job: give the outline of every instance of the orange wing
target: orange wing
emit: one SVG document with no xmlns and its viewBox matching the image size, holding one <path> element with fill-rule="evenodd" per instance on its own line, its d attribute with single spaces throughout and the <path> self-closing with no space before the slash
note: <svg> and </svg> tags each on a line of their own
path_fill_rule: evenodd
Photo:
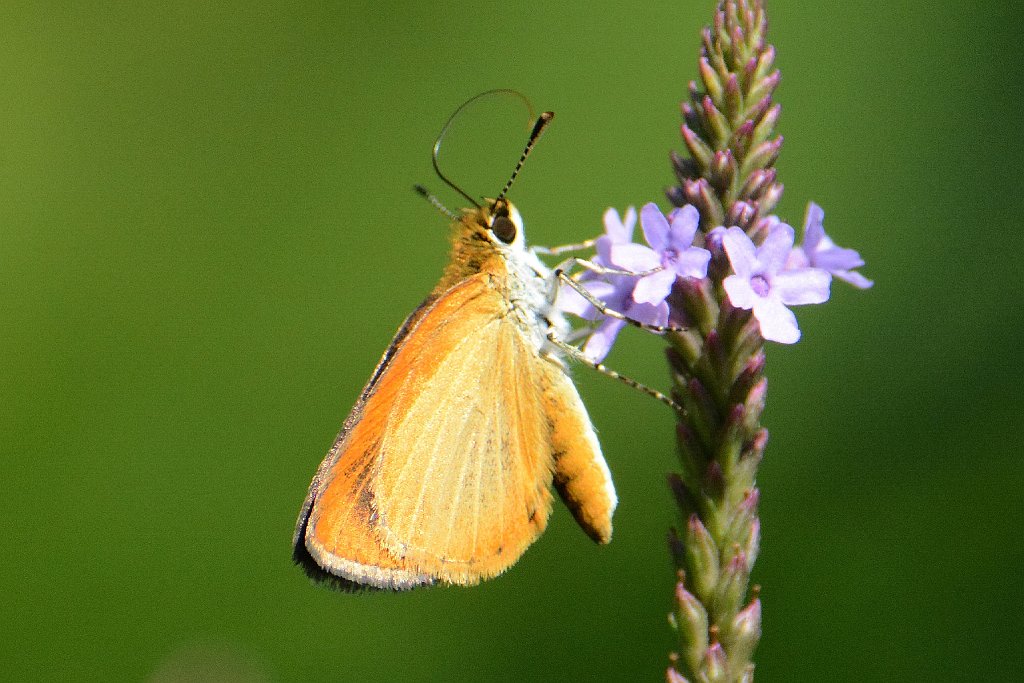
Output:
<svg viewBox="0 0 1024 683">
<path fill-rule="evenodd" d="M 325 572 L 355 583 L 384 588 L 407 588 L 439 581 L 467 585 L 500 573 L 513 564 L 545 527 L 551 506 L 552 446 L 543 397 L 545 360 L 541 359 L 508 313 L 508 305 L 493 276 L 481 273 L 459 283 L 410 318 L 383 359 L 313 481 L 296 529 L 296 556 L 315 576 Z"/>
</svg>

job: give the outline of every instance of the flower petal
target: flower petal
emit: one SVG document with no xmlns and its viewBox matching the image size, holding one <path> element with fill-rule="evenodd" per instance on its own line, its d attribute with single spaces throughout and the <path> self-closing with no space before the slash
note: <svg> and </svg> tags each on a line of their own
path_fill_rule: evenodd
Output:
<svg viewBox="0 0 1024 683">
<path fill-rule="evenodd" d="M 623 219 L 623 224 L 625 228 L 624 241 L 629 242 L 633 242 L 633 236 L 638 216 L 636 208 L 633 206 L 628 206 Z"/>
<path fill-rule="evenodd" d="M 722 243 L 734 272 L 739 276 L 747 278 L 756 272 L 760 265 L 757 260 L 756 249 L 753 243 L 743 230 L 738 227 L 729 227 L 722 236 Z"/>
<path fill-rule="evenodd" d="M 668 222 L 656 204 L 648 203 L 641 208 L 641 225 L 646 241 L 655 251 L 660 253 L 666 249 L 669 244 L 669 235 L 670 227 Z"/>
<path fill-rule="evenodd" d="M 610 267 L 611 263 L 611 248 L 616 242 L 609 235 L 598 237 L 595 243 L 595 248 L 597 255 L 594 262 L 601 266 Z"/>
<path fill-rule="evenodd" d="M 589 337 L 583 348 L 583 352 L 586 357 L 595 362 L 599 362 L 605 358 L 610 351 L 619 332 L 626 325 L 625 321 L 613 318 L 606 318 Z"/>
<path fill-rule="evenodd" d="M 626 315 L 632 320 L 649 325 L 654 325 L 663 326 L 667 325 L 669 317 L 669 308 L 666 302 L 661 302 L 655 305 L 644 303 L 635 303 L 628 308 Z"/>
<path fill-rule="evenodd" d="M 859 273 L 852 271 L 835 271 L 833 273 L 834 277 L 844 281 L 859 289 L 866 289 L 872 287 L 874 283 Z"/>
<path fill-rule="evenodd" d="M 771 281 L 772 294 L 777 297 L 783 303 L 787 305 L 818 304 L 829 300 L 831 277 L 826 271 L 816 268 L 806 268 L 797 270 L 785 271 L 776 274 Z"/>
<path fill-rule="evenodd" d="M 629 243 L 631 244 L 616 244 L 611 246 L 609 266 L 635 273 L 641 273 L 659 267 L 661 263 L 660 258 L 654 250 L 639 244 Z"/>
<path fill-rule="evenodd" d="M 802 248 L 792 248 L 785 263 L 784 270 L 792 270 L 810 267 L 810 262 L 806 254 Z"/>
<path fill-rule="evenodd" d="M 824 212 L 822 208 L 814 202 L 809 202 L 807 209 L 803 228 L 804 234 L 802 245 L 803 249 L 809 254 L 816 250 L 820 241 L 825 235 L 823 226 Z"/>
<path fill-rule="evenodd" d="M 792 227 L 784 223 L 778 223 L 771 227 L 763 243 L 757 249 L 757 259 L 762 265 L 766 273 L 775 274 L 783 268 L 793 246 L 795 234 Z"/>
<path fill-rule="evenodd" d="M 699 225 L 699 213 L 694 206 L 687 204 L 673 212 L 668 237 L 669 245 L 680 251 L 691 247 Z"/>
<path fill-rule="evenodd" d="M 705 246 L 713 255 L 718 254 L 722 254 L 724 250 L 723 238 L 726 233 L 726 228 L 722 226 L 717 226 L 709 231 L 705 237 Z"/>
<path fill-rule="evenodd" d="M 708 265 L 711 259 L 711 252 L 705 249 L 696 247 L 691 247 L 680 253 L 676 260 L 672 265 L 676 273 L 683 277 L 689 277 L 697 279 L 701 279 L 707 276 Z"/>
<path fill-rule="evenodd" d="M 816 267 L 832 272 L 840 270 L 851 270 L 866 265 L 858 252 L 852 249 L 848 249 L 836 247 L 832 247 L 824 250 L 820 250 L 810 253 L 812 263 Z"/>
<path fill-rule="evenodd" d="M 760 298 L 753 308 L 753 312 L 759 323 L 762 337 L 766 340 L 789 344 L 795 343 L 800 337 L 800 331 L 794 314 L 777 299 L 773 297 Z"/>
<path fill-rule="evenodd" d="M 654 305 L 664 301 L 669 294 L 676 277 L 676 271 L 669 269 L 665 269 L 639 279 L 633 291 L 632 296 L 637 303 L 646 303 Z"/>
<path fill-rule="evenodd" d="M 627 208 L 624 218 L 620 218 L 618 211 L 614 208 L 610 208 L 605 211 L 603 216 L 603 220 L 606 235 L 610 238 L 613 243 L 628 243 L 632 241 L 632 238 L 637 216 L 635 208 L 631 206 Z"/>
<path fill-rule="evenodd" d="M 751 309 L 760 298 L 753 290 L 750 284 L 749 277 L 738 275 L 729 275 L 723 282 L 723 286 L 733 306 L 743 309 Z"/>
</svg>

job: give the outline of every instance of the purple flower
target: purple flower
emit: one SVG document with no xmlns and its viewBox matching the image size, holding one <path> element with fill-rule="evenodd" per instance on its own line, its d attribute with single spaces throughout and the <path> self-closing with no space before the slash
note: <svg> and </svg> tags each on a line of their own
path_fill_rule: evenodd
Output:
<svg viewBox="0 0 1024 683">
<path fill-rule="evenodd" d="M 639 322 L 651 325 L 666 325 L 668 321 L 668 305 L 662 300 L 655 302 L 639 302 L 632 297 L 638 282 L 638 277 L 628 275 L 600 274 L 587 270 L 580 279 L 580 283 L 591 294 L 609 308 Z M 615 261 L 615 253 L 622 246 L 631 245 L 637 217 L 636 209 L 630 207 L 622 219 L 615 209 L 609 209 L 603 214 L 605 234 L 598 238 L 595 245 L 597 254 L 593 261 L 597 266 L 617 270 L 633 270 Z M 626 323 L 621 319 L 606 316 L 589 336 L 583 347 L 584 355 L 598 363 L 608 354 L 618 334 Z M 570 286 L 563 286 L 559 294 L 558 305 L 561 310 L 591 321 L 604 317 L 595 307 Z"/>
<path fill-rule="evenodd" d="M 820 206 L 812 202 L 808 206 L 804 226 L 803 245 L 792 250 L 787 263 L 788 267 L 810 267 L 819 268 L 860 289 L 872 287 L 873 282 L 853 270 L 865 264 L 857 251 L 838 247 L 825 232 L 823 226 L 824 212 Z"/>
<path fill-rule="evenodd" d="M 699 213 L 695 207 L 688 205 L 672 211 L 667 220 L 655 203 L 648 203 L 641 209 L 641 222 L 646 240 L 651 247 L 630 243 L 619 243 L 612 246 L 610 260 L 614 267 L 639 273 L 658 270 L 640 278 L 631 294 L 636 302 L 657 305 L 663 302 L 669 294 L 677 277 L 687 277 L 700 279 L 706 277 L 711 254 L 705 249 L 691 246 L 699 225 Z"/>
<path fill-rule="evenodd" d="M 732 304 L 736 307 L 753 311 L 764 339 L 784 343 L 795 343 L 801 336 L 794 315 L 786 305 L 821 303 L 828 300 L 831 277 L 824 269 L 806 267 L 786 268 L 786 261 L 793 247 L 794 229 L 785 223 L 776 223 L 771 225 L 763 243 L 757 248 L 743 230 L 733 226 L 724 231 L 722 242 L 734 273 L 724 279 L 723 285 Z"/>
</svg>

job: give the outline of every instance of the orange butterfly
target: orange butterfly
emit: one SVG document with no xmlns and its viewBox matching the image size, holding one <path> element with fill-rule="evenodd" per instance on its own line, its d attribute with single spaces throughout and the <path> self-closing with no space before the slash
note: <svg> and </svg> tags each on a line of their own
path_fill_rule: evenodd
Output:
<svg viewBox="0 0 1024 683">
<path fill-rule="evenodd" d="M 497 200 L 462 212 L 455 221 L 451 260 L 437 286 L 399 329 L 314 477 L 299 516 L 293 541 L 295 559 L 314 578 L 332 580 L 337 586 L 404 589 L 437 583 L 471 585 L 506 571 L 545 529 L 552 505 L 552 483 L 584 531 L 599 544 L 610 541 L 616 494 L 592 424 L 563 362 L 569 326 L 554 306 L 557 278 L 525 244 L 521 215 L 505 198 L 511 179 Z M 548 111 L 538 122 L 518 169 L 552 114 Z"/>
</svg>

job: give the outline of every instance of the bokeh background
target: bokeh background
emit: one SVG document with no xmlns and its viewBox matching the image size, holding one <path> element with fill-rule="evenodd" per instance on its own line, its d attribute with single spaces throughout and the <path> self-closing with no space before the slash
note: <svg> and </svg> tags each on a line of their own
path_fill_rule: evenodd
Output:
<svg viewBox="0 0 1024 683">
<path fill-rule="evenodd" d="M 621 501 L 613 544 L 595 548 L 559 505 L 548 531 L 508 574 L 478 587 L 352 597 L 312 586 L 290 561 L 290 534 L 309 479 L 395 328 L 434 283 L 447 255 L 445 220 L 409 189 L 423 181 L 457 206 L 430 171 L 429 150 L 442 123 L 459 103 L 490 87 L 515 87 L 558 115 L 513 191 L 535 244 L 572 242 L 598 233 L 603 208 L 658 200 L 671 175 L 666 153 L 679 148 L 677 103 L 695 72 L 699 29 L 711 16 L 713 0 L 634 3 L 137 2 L 34 3 L 6 0 L 0 7 L 0 658 L 7 680 L 659 681 L 674 639 L 666 621 L 674 584 L 663 537 L 675 518 L 663 477 L 674 465 L 671 415 L 657 403 L 583 369 L 576 373 L 616 479 Z M 754 578 L 764 587 L 764 637 L 757 656 L 759 681 L 991 681 L 1017 678 L 1022 651 L 1022 309 L 1020 16 L 1010 2 L 811 2 L 774 0 L 770 8 L 781 70 L 783 217 L 799 224 L 809 198 L 825 206 L 830 234 L 864 254 L 877 287 L 863 294 L 836 283 L 830 304 L 798 310 L 804 341 L 769 351 L 771 441 L 761 473 L 764 545 Z M 483 141 L 450 143 L 450 161 L 473 194 L 494 194 L 525 138 L 525 114 L 512 102 L 494 110 L 511 122 L 476 131 Z M 659 340 L 629 329 L 608 362 L 656 386 L 668 385 Z"/>
</svg>

